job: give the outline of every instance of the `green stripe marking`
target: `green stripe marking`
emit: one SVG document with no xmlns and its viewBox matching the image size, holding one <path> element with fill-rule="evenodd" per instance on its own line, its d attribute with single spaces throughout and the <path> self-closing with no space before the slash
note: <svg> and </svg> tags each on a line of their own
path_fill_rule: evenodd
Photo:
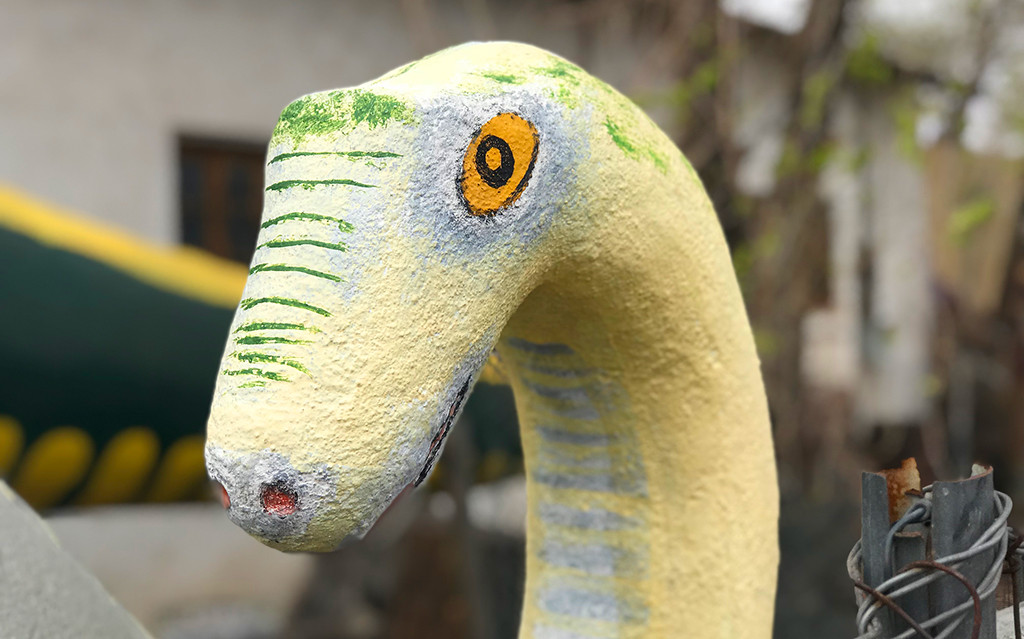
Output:
<svg viewBox="0 0 1024 639">
<path fill-rule="evenodd" d="M 234 332 L 246 332 L 266 330 L 303 330 L 320 333 L 320 329 L 313 327 L 308 327 L 304 325 L 296 323 L 264 322 L 251 322 L 237 328 Z"/>
<path fill-rule="evenodd" d="M 612 121 L 611 117 L 606 117 L 605 123 L 605 127 L 612 140 L 620 149 L 627 156 L 637 160 L 645 158 L 650 159 L 658 169 L 665 173 L 667 167 L 667 159 L 652 147 L 648 146 L 642 146 L 629 138 L 618 124 Z"/>
<path fill-rule="evenodd" d="M 526 78 L 521 77 L 509 74 L 494 73 L 488 72 L 478 74 L 495 82 L 506 84 L 521 84 L 526 81 Z"/>
<path fill-rule="evenodd" d="M 331 313 L 325 309 L 290 298 L 272 297 L 264 297 L 262 298 L 248 298 L 241 301 L 240 305 L 243 310 L 248 310 L 260 304 L 266 303 L 284 305 L 311 311 L 330 318 Z"/>
<path fill-rule="evenodd" d="M 240 385 L 239 384 L 239 388 L 257 387 L 261 387 L 266 386 L 266 382 L 262 380 L 252 380 L 254 381 L 247 382 Z"/>
<path fill-rule="evenodd" d="M 402 157 L 402 155 L 390 152 L 378 151 L 343 151 L 339 152 L 325 151 L 309 151 L 305 152 L 288 152 L 277 155 L 268 162 L 268 165 L 288 159 L 297 157 L 316 156 L 338 156 L 354 158 L 393 158 Z"/>
<path fill-rule="evenodd" d="M 347 245 L 343 243 L 334 243 L 317 240 L 307 239 L 294 239 L 276 238 L 259 245 L 257 248 L 279 248 L 308 245 L 334 250 L 343 251 L 347 251 Z"/>
<path fill-rule="evenodd" d="M 300 340 L 281 337 L 269 336 L 263 336 L 247 335 L 235 339 L 235 343 L 245 345 L 272 344 L 307 344 L 310 340 Z"/>
<path fill-rule="evenodd" d="M 347 179 L 306 180 L 294 179 L 296 180 L 286 180 L 272 184 L 264 189 L 267 191 L 280 191 L 294 187 L 300 186 L 307 190 L 313 190 L 316 186 L 327 185 L 338 185 L 351 186 L 365 188 L 377 188 L 376 185 L 367 184 Z"/>
<path fill-rule="evenodd" d="M 291 140 L 296 148 L 306 137 L 346 133 L 363 123 L 370 129 L 399 123 L 410 124 L 415 122 L 413 105 L 392 96 L 376 93 L 362 89 L 347 89 L 304 96 L 285 108 L 272 136 L 272 143 Z"/>
<path fill-rule="evenodd" d="M 291 381 L 288 378 L 281 374 L 256 368 L 247 368 L 245 369 L 233 369 L 223 370 L 221 374 L 233 376 L 254 376 L 276 381 L 282 381 L 287 382 Z"/>
<path fill-rule="evenodd" d="M 322 221 L 333 222 L 338 224 L 340 231 L 348 233 L 353 232 L 354 226 L 348 222 L 337 218 L 319 214 L 302 212 L 294 212 L 282 215 L 262 223 L 261 228 L 268 228 L 271 226 L 291 220 L 299 220 Z"/>
<path fill-rule="evenodd" d="M 329 280 L 336 282 L 340 282 L 341 278 L 335 275 L 305 267 L 282 264 L 259 264 L 252 267 L 249 272 L 250 275 L 265 271 L 299 272 Z"/>
<path fill-rule="evenodd" d="M 291 358 L 252 351 L 237 353 L 233 354 L 236 359 L 248 363 L 264 363 L 284 365 L 295 369 L 311 377 L 310 372 L 299 362 Z"/>
</svg>

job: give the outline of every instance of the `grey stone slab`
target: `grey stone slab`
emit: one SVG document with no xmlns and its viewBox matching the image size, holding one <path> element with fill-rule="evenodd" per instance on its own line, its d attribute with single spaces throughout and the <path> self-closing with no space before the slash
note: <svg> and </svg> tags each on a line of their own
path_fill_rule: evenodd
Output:
<svg viewBox="0 0 1024 639">
<path fill-rule="evenodd" d="M 63 550 L 50 530 L 32 509 L 13 493 L 5 483 L 0 480 L 0 639 L 149 639 L 150 635 L 105 591 L 98 581 Z"/>
</svg>

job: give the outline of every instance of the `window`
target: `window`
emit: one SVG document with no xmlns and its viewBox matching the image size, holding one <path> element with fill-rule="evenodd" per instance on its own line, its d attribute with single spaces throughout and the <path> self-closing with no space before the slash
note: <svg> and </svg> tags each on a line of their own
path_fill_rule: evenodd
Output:
<svg viewBox="0 0 1024 639">
<path fill-rule="evenodd" d="M 182 242 L 207 250 L 219 256 L 248 264 L 255 248 L 263 202 L 264 167 L 266 143 L 192 137 L 181 137 L 179 142 Z"/>
</svg>

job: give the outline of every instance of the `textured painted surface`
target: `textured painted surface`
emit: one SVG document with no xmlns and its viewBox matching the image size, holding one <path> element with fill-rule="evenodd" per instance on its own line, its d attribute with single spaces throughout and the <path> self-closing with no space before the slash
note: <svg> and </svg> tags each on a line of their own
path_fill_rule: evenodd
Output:
<svg viewBox="0 0 1024 639">
<path fill-rule="evenodd" d="M 488 378 L 504 377 L 515 390 L 528 476 L 528 573 L 521 637 L 769 637 L 777 560 L 777 491 L 766 403 L 750 330 L 720 227 L 697 176 L 670 140 L 624 97 L 577 67 L 540 49 L 511 43 L 465 45 L 434 54 L 356 89 L 309 95 L 287 107 L 270 146 L 264 226 L 218 382 L 208 430 L 207 469 L 229 494 L 231 520 L 271 546 L 291 550 L 329 550 L 364 534 L 399 492 L 429 473 L 469 390 L 494 352 Z M 530 139 L 506 141 L 513 160 L 489 150 L 467 159 L 485 127 L 501 114 L 513 114 L 537 131 L 530 160 L 516 154 Z M 493 175 L 466 191 L 467 171 Z M 355 162 L 347 153 L 380 153 L 372 162 Z M 287 264 L 290 270 L 257 268 L 259 264 Z M 519 189 L 524 160 L 533 168 Z"/>
<path fill-rule="evenodd" d="M 44 522 L 0 480 L 0 567 L 0 637 L 21 638 L 45 637 L 49 639 L 145 639 L 150 637 L 135 620 L 109 596 L 97 580 L 72 559 L 56 542 L 56 538 Z"/>
</svg>

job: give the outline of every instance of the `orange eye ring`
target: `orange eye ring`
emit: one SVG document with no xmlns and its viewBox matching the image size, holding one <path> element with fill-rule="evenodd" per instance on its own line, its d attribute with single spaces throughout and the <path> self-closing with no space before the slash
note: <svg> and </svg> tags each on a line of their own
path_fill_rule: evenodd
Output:
<svg viewBox="0 0 1024 639">
<path fill-rule="evenodd" d="M 459 179 L 460 192 L 469 212 L 476 216 L 489 216 L 510 205 L 518 199 L 528 182 L 536 160 L 539 143 L 539 134 L 532 124 L 514 113 L 501 113 L 484 124 L 475 134 L 465 153 L 462 173 Z"/>
</svg>

